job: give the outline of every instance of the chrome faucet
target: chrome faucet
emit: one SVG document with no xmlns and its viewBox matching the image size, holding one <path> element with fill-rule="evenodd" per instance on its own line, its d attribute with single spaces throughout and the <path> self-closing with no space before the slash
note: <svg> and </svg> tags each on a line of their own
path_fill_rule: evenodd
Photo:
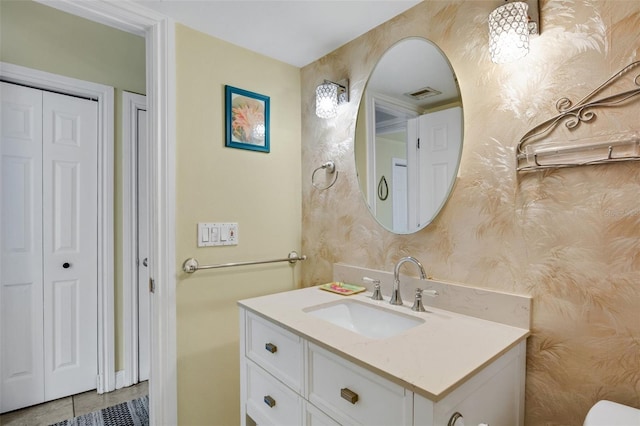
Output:
<svg viewBox="0 0 640 426">
<path fill-rule="evenodd" d="M 417 265 L 419 269 L 420 273 L 421 279 L 427 279 L 426 274 L 422 265 L 418 260 L 410 256 L 400 259 L 395 266 L 394 271 L 394 282 L 391 299 L 389 303 L 393 305 L 402 305 L 403 303 L 400 293 L 400 282 L 399 273 L 400 267 L 403 263 L 407 262 L 411 262 Z"/>
</svg>

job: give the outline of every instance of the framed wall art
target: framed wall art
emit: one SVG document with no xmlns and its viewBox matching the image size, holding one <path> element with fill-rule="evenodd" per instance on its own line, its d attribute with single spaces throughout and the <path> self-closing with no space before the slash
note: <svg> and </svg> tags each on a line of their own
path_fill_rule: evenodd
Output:
<svg viewBox="0 0 640 426">
<path fill-rule="evenodd" d="M 269 121 L 270 97 L 227 85 L 225 85 L 225 123 L 226 135 L 225 146 L 234 148 L 265 152 L 270 152 L 270 130 Z"/>
</svg>

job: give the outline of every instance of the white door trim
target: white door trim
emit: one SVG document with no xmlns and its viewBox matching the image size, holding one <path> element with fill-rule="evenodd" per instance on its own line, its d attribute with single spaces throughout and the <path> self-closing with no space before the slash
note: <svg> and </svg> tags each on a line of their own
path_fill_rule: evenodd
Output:
<svg viewBox="0 0 640 426">
<path fill-rule="evenodd" d="M 114 89 L 108 86 L 67 77 L 6 63 L 0 63 L 0 75 L 3 80 L 36 88 L 97 99 L 98 103 L 98 232 L 97 240 L 98 246 L 98 275 L 97 279 L 98 295 L 98 372 L 97 388 L 99 393 L 107 392 L 115 389 L 114 323 L 114 258 L 113 253 L 114 241 L 114 215 L 113 196 L 114 162 L 113 154 L 114 140 Z"/>
<path fill-rule="evenodd" d="M 376 160 L 376 122 L 375 117 L 376 99 L 367 91 L 365 96 L 366 108 L 365 110 L 366 114 L 366 168 L 367 195 L 366 200 L 372 214 L 376 217 L 377 203 L 377 183 L 376 179 L 377 175 Z"/>
<path fill-rule="evenodd" d="M 150 274 L 155 279 L 155 292 L 151 299 L 151 376 L 149 388 L 150 392 L 150 424 L 177 425 L 176 305 L 175 210 L 175 39 L 173 20 L 133 2 L 94 0 L 36 0 L 42 3 L 88 19 L 146 37 L 146 92 L 148 104 L 148 123 L 150 151 L 150 210 L 154 212 L 151 219 Z"/>
<path fill-rule="evenodd" d="M 122 169 L 122 208 L 123 214 L 121 240 L 123 245 L 121 254 L 122 268 L 123 298 L 123 318 L 124 354 L 123 383 L 118 383 L 118 387 L 124 387 L 129 386 L 139 381 L 139 357 L 138 342 L 139 338 L 138 325 L 138 290 L 136 284 L 138 280 L 137 247 L 138 243 L 137 216 L 137 178 L 138 173 L 137 126 L 136 126 L 138 110 L 146 110 L 146 98 L 142 95 L 126 92 L 122 92 L 122 136 L 123 148 Z"/>
</svg>

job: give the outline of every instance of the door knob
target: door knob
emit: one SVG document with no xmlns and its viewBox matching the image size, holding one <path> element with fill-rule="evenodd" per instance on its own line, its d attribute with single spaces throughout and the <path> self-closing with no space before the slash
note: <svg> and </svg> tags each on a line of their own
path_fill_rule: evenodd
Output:
<svg viewBox="0 0 640 426">
<path fill-rule="evenodd" d="M 64 265 L 62 265 L 64 269 L 68 269 L 71 265 L 70 263 L 66 262 L 64 263 L 62 264 Z"/>
<path fill-rule="evenodd" d="M 148 265 L 148 258 L 144 258 L 142 263 L 143 265 L 143 266 L 147 267 Z"/>
</svg>

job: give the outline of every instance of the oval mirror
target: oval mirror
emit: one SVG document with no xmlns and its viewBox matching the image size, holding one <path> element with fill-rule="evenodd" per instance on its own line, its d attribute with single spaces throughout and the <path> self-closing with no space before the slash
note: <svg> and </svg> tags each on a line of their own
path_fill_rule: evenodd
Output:
<svg viewBox="0 0 640 426">
<path fill-rule="evenodd" d="M 387 50 L 376 65 L 365 87 L 357 118 L 354 150 L 359 183 L 365 200 L 372 214 L 382 226 L 395 233 L 406 234 L 418 231 L 433 221 L 447 200 L 456 178 L 462 149 L 463 133 L 462 102 L 457 80 L 449 61 L 438 47 L 427 39 L 411 37 L 400 41 Z"/>
</svg>

